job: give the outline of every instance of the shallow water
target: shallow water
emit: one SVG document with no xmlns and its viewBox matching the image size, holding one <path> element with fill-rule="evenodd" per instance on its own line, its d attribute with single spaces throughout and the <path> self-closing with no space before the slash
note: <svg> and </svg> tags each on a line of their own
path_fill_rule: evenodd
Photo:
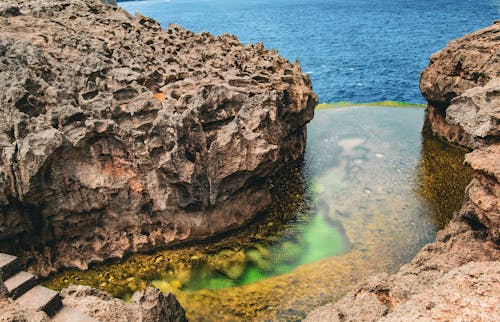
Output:
<svg viewBox="0 0 500 322">
<path fill-rule="evenodd" d="M 500 19 L 499 0 L 283 0 L 148 0 L 143 1 L 119 2 L 121 6 L 133 13 L 137 12 L 156 18 L 165 28 L 170 23 L 176 23 L 195 32 L 207 31 L 216 34 L 230 33 L 237 35 L 242 42 L 263 42 L 267 48 L 276 48 L 281 55 L 293 61 L 298 58 L 304 71 L 309 73 L 320 102 L 370 102 L 390 100 L 419 103 L 423 103 L 418 86 L 419 73 L 428 65 L 430 55 L 444 47 L 448 41 L 492 24 L 495 19 Z"/>
<path fill-rule="evenodd" d="M 241 231 L 207 243 L 159 251 L 150 255 L 134 255 L 125 260 L 98 266 L 86 272 L 68 271 L 52 278 L 47 285 L 58 289 L 70 283 L 81 283 L 98 287 L 126 299 L 134 291 L 151 284 L 166 292 L 174 292 L 193 320 L 228 320 L 299 319 L 316 306 L 340 297 L 362 278 L 374 271 L 392 272 L 410 259 L 422 245 L 432 240 L 436 232 L 460 205 L 465 185 L 470 181 L 470 170 L 462 165 L 464 152 L 439 141 L 427 133 L 421 134 L 425 111 L 420 107 L 353 106 L 319 109 L 309 127 L 305 160 L 274 181 L 273 208 L 259 220 Z"/>
</svg>

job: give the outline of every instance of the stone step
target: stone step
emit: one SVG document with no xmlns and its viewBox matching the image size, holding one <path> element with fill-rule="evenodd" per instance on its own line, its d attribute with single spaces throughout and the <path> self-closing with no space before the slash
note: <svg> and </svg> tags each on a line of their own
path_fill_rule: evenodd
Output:
<svg viewBox="0 0 500 322">
<path fill-rule="evenodd" d="M 0 253 L 0 275 L 3 281 L 5 281 L 6 280 L 20 271 L 21 271 L 21 264 L 20 259 L 14 256 L 8 254 Z"/>
<path fill-rule="evenodd" d="M 58 292 L 49 289 L 43 286 L 37 285 L 15 300 L 19 304 L 24 307 L 33 309 L 38 310 L 42 310 L 50 316 L 54 316 L 58 310 L 62 307 L 62 303 L 61 298 Z"/>
<path fill-rule="evenodd" d="M 37 284 L 36 277 L 32 274 L 22 271 L 8 278 L 4 283 L 7 288 L 8 292 L 8 296 L 14 299 L 18 298 L 20 296 L 32 288 Z"/>
<path fill-rule="evenodd" d="M 53 318 L 53 322 L 99 322 L 99 320 L 93 318 L 80 311 L 77 310 L 66 306 L 63 306 L 57 313 Z"/>
</svg>

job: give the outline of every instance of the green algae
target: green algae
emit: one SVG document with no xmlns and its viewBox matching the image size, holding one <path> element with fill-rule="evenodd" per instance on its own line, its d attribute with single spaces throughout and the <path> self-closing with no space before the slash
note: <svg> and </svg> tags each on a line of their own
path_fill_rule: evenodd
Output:
<svg viewBox="0 0 500 322">
<path fill-rule="evenodd" d="M 461 166 L 464 152 L 436 139 L 427 131 L 420 135 L 424 111 L 420 108 L 394 109 L 381 106 L 366 108 L 340 108 L 319 110 L 309 129 L 305 164 L 293 167 L 274 180 L 273 205 L 269 212 L 246 228 L 221 238 L 195 245 L 160 250 L 152 254 L 136 254 L 126 259 L 96 266 L 87 271 L 69 270 L 53 277 L 44 284 L 57 290 L 71 283 L 87 284 L 126 299 L 135 291 L 150 285 L 174 294 L 186 309 L 189 319 L 196 321 L 275 320 L 300 320 L 313 308 L 339 298 L 363 277 L 375 271 L 392 272 L 411 258 L 422 245 L 433 239 L 436 231 L 459 208 L 464 188 L 470 178 L 467 167 Z"/>
</svg>

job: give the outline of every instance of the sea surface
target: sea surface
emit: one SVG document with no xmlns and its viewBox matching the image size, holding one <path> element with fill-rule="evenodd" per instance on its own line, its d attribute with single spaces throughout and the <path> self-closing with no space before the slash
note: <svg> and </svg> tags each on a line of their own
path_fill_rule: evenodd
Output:
<svg viewBox="0 0 500 322">
<path fill-rule="evenodd" d="M 494 20 L 500 19 L 500 1 L 495 0 L 198 0 L 149 0 L 122 2 L 118 4 L 131 13 L 138 13 L 155 18 L 166 28 L 172 22 L 196 32 L 207 31 L 215 35 L 226 33 L 235 34 L 243 44 L 261 42 L 269 49 L 277 49 L 281 55 L 292 61 L 299 60 L 304 72 L 310 74 L 314 89 L 318 94 L 320 102 L 335 102 L 346 101 L 353 102 L 400 101 L 416 103 L 424 103 L 418 88 L 419 73 L 427 66 L 431 54 L 445 47 L 448 41 L 492 24 Z"/>
</svg>

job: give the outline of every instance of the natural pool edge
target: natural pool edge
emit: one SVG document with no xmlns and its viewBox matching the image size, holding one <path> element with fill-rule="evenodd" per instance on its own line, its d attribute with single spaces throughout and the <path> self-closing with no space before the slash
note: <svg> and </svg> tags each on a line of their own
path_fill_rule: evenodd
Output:
<svg viewBox="0 0 500 322">
<path fill-rule="evenodd" d="M 274 298 L 281 298 L 286 295 L 289 288 L 288 281 L 288 275 L 284 274 L 276 277 L 264 283 L 253 285 L 251 284 L 236 288 L 220 290 L 218 295 L 209 290 L 201 291 L 196 294 L 192 292 L 179 293 L 168 285 L 155 285 L 165 292 L 171 292 L 175 294 L 181 303 L 190 303 L 191 307 L 187 309 L 188 313 L 199 310 L 204 313 L 211 302 L 219 303 L 219 307 L 223 308 L 226 312 L 231 313 L 237 316 L 245 317 L 247 312 L 257 312 L 261 318 L 269 317 L 269 310 L 280 310 L 281 316 L 290 319 L 304 318 L 307 311 L 303 304 L 291 302 L 276 304 L 259 294 L 263 288 L 267 289 Z M 353 270 L 343 263 L 358 260 L 364 256 L 363 250 L 358 249 L 342 257 L 337 263 L 331 264 L 326 259 L 297 269 L 302 274 L 308 275 L 308 286 L 313 288 L 315 276 L 310 271 L 312 266 L 319 266 L 324 271 L 335 269 L 348 278 L 342 280 L 334 281 L 329 286 L 337 292 L 335 298 L 338 298 L 351 288 L 353 284 L 360 280 L 365 275 L 360 275 L 359 271 Z M 135 279 L 129 276 L 124 279 L 127 283 L 134 285 L 133 288 L 142 288 L 140 279 Z M 131 271 L 140 271 L 145 268 L 141 260 L 131 262 Z M 235 299 L 248 297 L 249 296 L 256 298 L 251 305 L 242 303 Z M 326 303 L 333 298 L 318 298 L 313 305 L 315 307 Z M 162 258 L 154 257 L 153 261 L 164 262 L 168 255 Z M 92 287 L 102 288 L 106 289 L 106 286 L 96 282 Z M 225 298 L 227 303 L 222 303 L 217 297 Z M 203 248 L 204 244 L 191 246 Z M 217 314 L 214 312 L 205 312 L 207 314 Z M 191 254 L 185 254 L 186 257 L 191 257 Z M 75 279 L 75 283 L 82 282 Z M 307 294 L 307 287 L 303 290 Z M 290 186 L 286 184 L 285 188 Z M 391 271 L 398 268 L 392 268 Z"/>
</svg>

